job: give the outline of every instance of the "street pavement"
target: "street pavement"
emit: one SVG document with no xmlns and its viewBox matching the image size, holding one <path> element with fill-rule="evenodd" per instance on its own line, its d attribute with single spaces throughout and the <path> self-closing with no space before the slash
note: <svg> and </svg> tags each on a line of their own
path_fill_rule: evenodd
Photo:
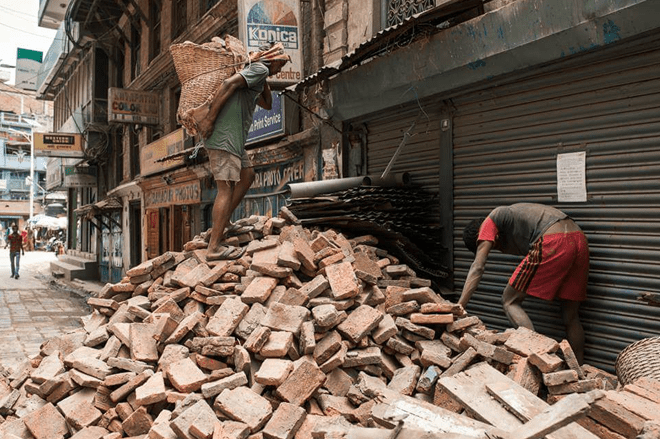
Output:
<svg viewBox="0 0 660 439">
<path fill-rule="evenodd" d="M 40 345 L 48 339 L 59 336 L 82 326 L 80 317 L 90 314 L 91 311 L 86 302 L 90 292 L 99 289 L 101 284 L 92 282 L 69 282 L 54 278 L 50 271 L 50 262 L 57 259 L 55 253 L 42 251 L 26 252 L 20 258 L 20 279 L 12 279 L 8 249 L 0 249 L 0 366 L 13 369 L 22 361 L 39 353 Z"/>
</svg>

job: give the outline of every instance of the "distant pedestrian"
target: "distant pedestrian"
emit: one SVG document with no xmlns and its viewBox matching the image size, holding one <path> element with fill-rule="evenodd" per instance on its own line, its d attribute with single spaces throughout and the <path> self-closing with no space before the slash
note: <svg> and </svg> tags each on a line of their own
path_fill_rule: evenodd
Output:
<svg viewBox="0 0 660 439">
<path fill-rule="evenodd" d="M 20 258 L 21 252 L 24 256 L 23 237 L 18 232 L 18 228 L 15 223 L 11 225 L 12 233 L 8 237 L 8 243 L 10 247 L 10 257 L 12 274 L 11 277 L 17 279 L 19 278 Z"/>
<path fill-rule="evenodd" d="M 34 229 L 28 226 L 27 229 L 27 240 L 26 247 L 27 251 L 34 251 L 35 249 L 35 234 Z"/>
</svg>

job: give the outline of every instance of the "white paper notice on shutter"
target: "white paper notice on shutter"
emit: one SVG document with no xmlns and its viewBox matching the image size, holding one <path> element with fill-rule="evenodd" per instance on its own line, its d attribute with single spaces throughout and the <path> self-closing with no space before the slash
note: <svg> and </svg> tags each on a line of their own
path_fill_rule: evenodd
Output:
<svg viewBox="0 0 660 439">
<path fill-rule="evenodd" d="M 581 152 L 557 154 L 557 184 L 558 202 L 587 202 L 585 169 L 586 163 L 586 151 Z"/>
</svg>

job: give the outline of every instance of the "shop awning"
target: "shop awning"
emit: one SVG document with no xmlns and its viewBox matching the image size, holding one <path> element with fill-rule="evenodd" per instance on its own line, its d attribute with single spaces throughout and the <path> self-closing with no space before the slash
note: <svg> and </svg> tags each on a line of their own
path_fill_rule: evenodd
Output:
<svg viewBox="0 0 660 439">
<path fill-rule="evenodd" d="M 110 197 L 96 203 L 92 203 L 84 205 L 74 210 L 74 211 L 80 218 L 85 219 L 98 228 L 99 226 L 92 220 L 97 219 L 103 224 L 102 218 L 106 216 L 110 222 L 115 224 L 121 228 L 121 224 L 116 222 L 110 215 L 111 211 L 122 210 L 122 204 L 120 199 L 115 197 Z"/>
</svg>

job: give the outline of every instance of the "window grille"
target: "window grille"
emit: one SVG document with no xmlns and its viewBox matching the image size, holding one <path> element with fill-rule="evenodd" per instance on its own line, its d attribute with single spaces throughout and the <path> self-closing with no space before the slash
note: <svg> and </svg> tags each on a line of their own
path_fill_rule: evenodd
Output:
<svg viewBox="0 0 660 439">
<path fill-rule="evenodd" d="M 434 0 L 387 0 L 387 27 L 398 25 L 413 15 L 427 10 L 432 8 L 436 5 Z"/>
</svg>

